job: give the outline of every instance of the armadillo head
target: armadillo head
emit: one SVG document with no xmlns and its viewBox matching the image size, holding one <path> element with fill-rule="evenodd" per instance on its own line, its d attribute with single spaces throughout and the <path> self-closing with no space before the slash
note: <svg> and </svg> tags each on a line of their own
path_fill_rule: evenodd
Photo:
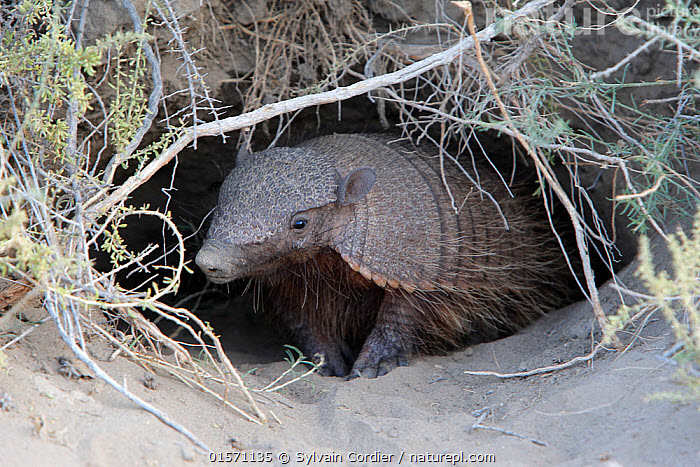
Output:
<svg viewBox="0 0 700 467">
<path fill-rule="evenodd" d="M 226 178 L 221 188 L 219 199 L 206 240 L 196 258 L 196 263 L 212 282 L 223 283 L 242 277 L 264 275 L 281 268 L 290 263 L 306 261 L 322 248 L 331 245 L 352 212 L 352 205 L 364 199 L 374 184 L 376 176 L 373 170 L 365 167 L 354 170 L 344 177 L 339 175 L 332 157 L 308 149 L 298 148 L 275 148 L 244 157 Z"/>
</svg>

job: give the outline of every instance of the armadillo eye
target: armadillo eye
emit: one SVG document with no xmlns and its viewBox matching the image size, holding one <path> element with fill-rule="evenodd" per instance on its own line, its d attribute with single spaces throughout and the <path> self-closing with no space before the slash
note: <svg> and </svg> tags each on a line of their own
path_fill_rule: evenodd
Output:
<svg viewBox="0 0 700 467">
<path fill-rule="evenodd" d="M 302 218 L 298 218 L 292 221 L 292 228 L 298 230 L 304 229 L 308 223 L 307 219 Z"/>
</svg>

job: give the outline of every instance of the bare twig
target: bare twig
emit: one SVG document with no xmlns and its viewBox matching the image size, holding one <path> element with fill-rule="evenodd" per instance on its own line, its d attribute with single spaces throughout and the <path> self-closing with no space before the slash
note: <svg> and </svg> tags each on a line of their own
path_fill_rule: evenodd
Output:
<svg viewBox="0 0 700 467">
<path fill-rule="evenodd" d="M 635 58 L 641 53 L 647 50 L 648 48 L 659 40 L 659 36 L 655 36 L 630 53 L 623 59 L 616 64 L 604 70 L 594 73 L 590 75 L 590 79 L 593 80 L 601 78 L 606 78 L 617 71 Z"/>
<path fill-rule="evenodd" d="M 494 376 L 503 379 L 507 379 L 521 377 L 527 377 L 562 370 L 573 366 L 579 363 L 586 362 L 592 360 L 600 350 L 606 348 L 600 343 L 598 343 L 591 352 L 583 356 L 579 356 L 561 364 L 547 366 L 521 372 L 507 373 L 503 373 L 492 371 L 481 371 L 465 370 L 464 374 L 476 376 Z"/>
<path fill-rule="evenodd" d="M 164 413 L 130 392 L 122 385 L 118 383 L 98 365 L 91 358 L 75 341 L 70 331 L 65 329 L 61 322 L 59 307 L 57 303 L 60 299 L 50 291 L 47 295 L 47 310 L 56 323 L 62 339 L 71 349 L 76 356 L 84 363 L 99 377 L 127 398 L 146 411 L 150 413 L 167 425 L 181 433 L 201 449 L 207 453 L 211 450 L 193 434 L 188 430 L 171 419 Z"/>
<path fill-rule="evenodd" d="M 649 188 L 638 193 L 619 195 L 615 196 L 613 200 L 617 201 L 644 197 L 657 191 L 660 187 L 665 177 L 660 175 L 654 185 Z"/>
<path fill-rule="evenodd" d="M 681 49 L 689 54 L 691 59 L 696 60 L 700 60 L 700 52 L 694 48 L 685 43 L 677 37 L 670 34 L 662 28 L 648 22 L 635 15 L 628 16 L 622 16 L 617 20 L 624 23 L 628 21 L 642 26 L 646 29 L 648 34 L 652 34 L 663 39 L 673 43 Z M 629 27 L 624 29 L 629 33 Z"/>
<path fill-rule="evenodd" d="M 104 199 L 99 195 L 89 200 L 85 206 L 92 211 L 91 216 L 100 216 L 108 209 L 125 199 L 130 193 L 148 180 L 197 137 L 204 136 L 211 136 L 248 127 L 286 113 L 309 107 L 341 101 L 381 88 L 408 81 L 433 69 L 450 63 L 459 57 L 465 51 L 474 47 L 473 37 L 465 37 L 449 49 L 396 71 L 358 82 L 345 87 L 339 87 L 331 91 L 303 96 L 267 105 L 253 111 L 233 117 L 229 117 L 218 121 L 197 126 L 196 132 L 192 127 L 181 130 L 176 141 L 140 171 L 128 179 Z M 554 2 L 556 0 L 535 0 L 509 15 L 507 19 L 512 20 L 529 15 Z M 497 25 L 491 24 L 477 34 L 479 40 L 488 41 L 499 33 Z"/>
<path fill-rule="evenodd" d="M 19 335 L 12 339 L 1 347 L 0 346 L 0 351 L 5 350 L 17 342 L 18 342 L 24 338 L 36 329 L 41 324 L 42 324 L 51 318 L 48 316 L 41 320 L 36 324 L 31 325 L 26 329 Z"/>
<path fill-rule="evenodd" d="M 587 285 L 589 300 L 593 308 L 594 313 L 601 329 L 605 329 L 606 320 L 604 311 L 601 306 L 595 281 L 595 276 L 591 264 L 580 215 L 554 175 L 551 168 L 531 146 L 521 133 L 513 124 L 509 114 L 499 95 L 498 91 L 491 77 L 490 71 L 482 55 L 478 37 L 475 28 L 472 10 L 471 2 L 465 1 L 463 2 L 454 2 L 464 9 L 469 30 L 475 43 L 475 51 L 485 77 L 504 119 L 509 125 L 514 133 L 517 140 L 526 150 L 536 165 L 538 172 L 547 180 L 548 186 L 552 188 L 567 211 L 572 223 Z M 613 342 L 616 346 L 620 345 L 619 341 L 616 336 L 612 336 Z"/>
<path fill-rule="evenodd" d="M 478 417 L 474 424 L 471 424 L 470 431 L 480 429 L 498 432 L 503 434 L 532 442 L 534 444 L 541 446 L 546 447 L 547 443 L 519 434 L 515 432 L 496 427 L 481 424 L 491 412 L 491 410 L 488 406 L 483 408 L 472 413 L 473 416 Z"/>
</svg>

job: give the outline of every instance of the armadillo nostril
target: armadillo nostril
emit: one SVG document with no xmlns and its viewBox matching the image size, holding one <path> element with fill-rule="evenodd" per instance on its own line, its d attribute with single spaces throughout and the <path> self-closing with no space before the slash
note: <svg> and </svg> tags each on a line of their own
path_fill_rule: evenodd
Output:
<svg viewBox="0 0 700 467">
<path fill-rule="evenodd" d="M 195 259 L 196 264 L 200 267 L 200 269 L 206 273 L 216 273 L 221 269 L 216 265 L 217 257 L 217 252 L 207 248 L 203 248 L 203 249 L 199 251 Z"/>
</svg>

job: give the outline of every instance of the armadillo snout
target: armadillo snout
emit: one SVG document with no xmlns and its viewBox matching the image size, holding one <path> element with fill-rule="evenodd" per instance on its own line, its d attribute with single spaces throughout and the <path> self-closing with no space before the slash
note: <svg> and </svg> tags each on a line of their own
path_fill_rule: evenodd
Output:
<svg viewBox="0 0 700 467">
<path fill-rule="evenodd" d="M 209 280 L 215 283 L 223 283 L 231 281 L 237 277 L 232 262 L 226 259 L 230 259 L 230 253 L 210 242 L 206 242 L 196 255 L 195 261 L 198 267 L 205 273 Z"/>
<path fill-rule="evenodd" d="M 207 274 L 220 272 L 221 268 L 217 263 L 217 258 L 216 251 L 212 248 L 203 247 L 197 254 L 195 260 L 196 263 L 201 270 Z"/>
<path fill-rule="evenodd" d="M 196 256 L 195 261 L 198 266 L 203 272 L 208 273 L 216 273 L 220 271 L 220 267 L 214 263 L 216 258 L 211 249 L 201 249 Z"/>
</svg>

